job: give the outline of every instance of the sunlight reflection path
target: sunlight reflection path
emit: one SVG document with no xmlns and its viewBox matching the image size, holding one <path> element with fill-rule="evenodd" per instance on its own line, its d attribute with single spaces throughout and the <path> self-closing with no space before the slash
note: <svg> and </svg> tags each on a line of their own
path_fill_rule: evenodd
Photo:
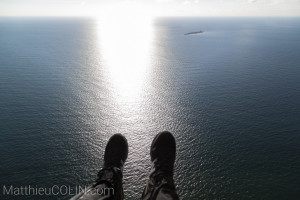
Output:
<svg viewBox="0 0 300 200">
<path fill-rule="evenodd" d="M 139 180 L 145 172 L 148 162 L 148 157 L 144 157 L 148 154 L 148 146 L 152 138 L 146 130 L 149 125 L 149 112 L 145 106 L 148 102 L 147 92 L 150 88 L 152 56 L 154 51 L 153 46 L 153 29 L 151 19 L 139 16 L 122 15 L 121 17 L 117 17 L 101 18 L 98 22 L 98 27 L 99 45 L 101 56 L 101 65 L 103 68 L 103 78 L 105 78 L 109 89 L 109 102 L 112 107 L 109 111 L 111 115 L 110 123 L 112 134 L 118 132 L 125 135 L 129 144 L 130 154 L 126 163 L 127 177 L 134 178 L 130 180 Z"/>
<path fill-rule="evenodd" d="M 152 31 L 151 20 L 147 18 L 132 16 L 123 16 L 119 17 L 112 17 L 98 20 L 98 26 L 99 40 L 105 68 L 109 80 L 110 86 L 113 90 L 113 99 L 118 104 L 124 106 L 124 102 L 128 107 L 128 103 L 136 103 L 141 101 L 141 96 L 147 83 L 147 74 L 149 74 L 149 70 L 151 57 Z"/>
</svg>

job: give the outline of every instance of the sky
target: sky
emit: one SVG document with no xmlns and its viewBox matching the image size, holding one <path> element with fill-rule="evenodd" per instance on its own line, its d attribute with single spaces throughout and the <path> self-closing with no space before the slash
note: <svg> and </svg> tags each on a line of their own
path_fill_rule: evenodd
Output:
<svg viewBox="0 0 300 200">
<path fill-rule="evenodd" d="M 300 16 L 300 0 L 0 0 L 0 16 L 98 16 L 110 14 L 111 15 L 138 15 L 161 16 Z"/>
</svg>

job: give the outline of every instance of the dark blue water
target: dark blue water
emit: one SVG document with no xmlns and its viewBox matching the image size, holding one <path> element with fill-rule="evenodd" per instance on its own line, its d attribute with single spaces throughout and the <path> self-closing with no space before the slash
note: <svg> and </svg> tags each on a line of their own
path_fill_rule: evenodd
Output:
<svg viewBox="0 0 300 200">
<path fill-rule="evenodd" d="M 149 155 L 150 143 L 158 131 L 168 130 L 174 133 L 178 148 L 174 176 L 180 199 L 300 199 L 300 18 L 176 18 L 160 19 L 150 23 L 137 25 L 123 22 L 114 26 L 90 19 L 70 18 L 0 18 L 0 173 L 1 199 L 68 199 L 71 195 L 45 196 L 3 196 L 3 185 L 18 187 L 31 185 L 46 188 L 56 185 L 63 186 L 87 185 L 94 180 L 103 163 L 102 159 L 106 142 L 111 135 L 117 132 L 124 134 L 129 141 L 129 154 L 124 171 L 124 187 L 126 199 L 139 199 L 151 165 Z M 203 34 L 185 35 L 184 33 L 203 30 Z"/>
</svg>

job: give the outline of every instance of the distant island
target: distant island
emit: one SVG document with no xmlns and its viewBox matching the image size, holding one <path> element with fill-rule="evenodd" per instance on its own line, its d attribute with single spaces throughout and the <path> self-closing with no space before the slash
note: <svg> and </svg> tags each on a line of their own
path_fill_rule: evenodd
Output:
<svg viewBox="0 0 300 200">
<path fill-rule="evenodd" d="M 185 33 L 184 35 L 199 34 L 204 32 L 203 31 L 196 31 L 194 32 Z"/>
</svg>

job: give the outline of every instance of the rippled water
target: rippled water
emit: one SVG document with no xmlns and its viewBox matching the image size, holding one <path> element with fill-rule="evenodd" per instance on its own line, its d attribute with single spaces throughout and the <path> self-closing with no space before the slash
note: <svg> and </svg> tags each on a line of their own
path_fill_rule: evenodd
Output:
<svg viewBox="0 0 300 200">
<path fill-rule="evenodd" d="M 126 199 L 139 199 L 150 168 L 149 150 L 151 141 L 159 131 L 168 130 L 175 134 L 178 149 L 175 170 L 175 179 L 179 195 L 183 199 L 296 199 L 300 197 L 300 90 L 300 18 L 168 18 L 152 21 L 130 21 L 124 22 L 86 19 L 16 18 L 0 18 L 0 116 L 1 124 L 0 151 L 0 184 L 17 186 L 32 185 L 46 188 L 55 185 L 85 185 L 94 180 L 103 163 L 102 159 L 106 142 L 113 133 L 122 133 L 127 137 L 129 144 L 129 154 L 124 171 L 124 187 Z M 39 196 L 19 196 L 20 199 L 41 199 Z M 201 30 L 205 32 L 195 35 L 183 35 L 187 33 Z M 60 195 L 49 199 L 68 199 L 68 196 Z M 16 199 L 11 196 L 2 196 L 1 199 Z"/>
</svg>

